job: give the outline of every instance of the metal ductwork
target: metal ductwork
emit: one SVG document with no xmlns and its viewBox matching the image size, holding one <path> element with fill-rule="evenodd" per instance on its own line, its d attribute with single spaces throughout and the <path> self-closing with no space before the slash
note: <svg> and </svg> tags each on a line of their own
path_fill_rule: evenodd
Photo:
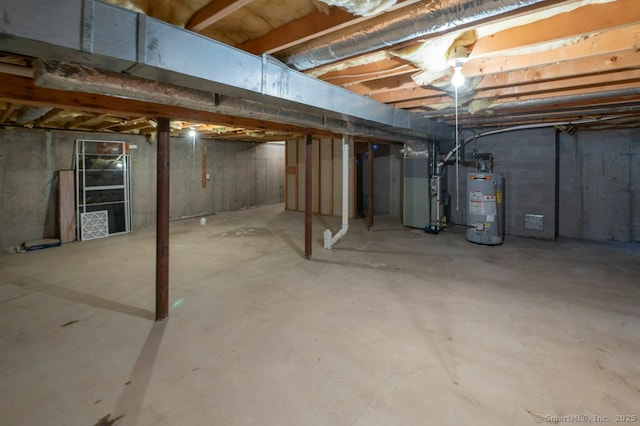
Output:
<svg viewBox="0 0 640 426">
<path fill-rule="evenodd" d="M 89 65 L 103 71 L 128 74 L 140 78 L 264 104 L 281 106 L 288 110 L 297 109 L 342 122 L 341 131 L 345 132 L 351 123 L 369 128 L 379 128 L 394 135 L 438 139 L 449 139 L 453 133 L 450 127 L 400 109 L 395 108 L 292 70 L 272 58 L 255 56 L 191 32 L 134 12 L 96 0 L 11 0 L 0 3 L 0 50 L 49 60 Z M 277 117 L 277 122 L 288 123 L 288 117 L 284 115 Z M 241 114 L 230 110 L 227 115 Z"/>
<path fill-rule="evenodd" d="M 389 46 L 475 24 L 485 19 L 515 11 L 519 9 L 544 3 L 554 3 L 547 0 L 434 0 L 408 11 L 402 8 L 382 15 L 370 24 L 356 30 L 349 29 L 348 33 L 337 39 L 322 38 L 320 42 L 313 42 L 305 48 L 283 59 L 284 63 L 298 70 L 303 71 L 358 55 L 385 48 Z"/>
</svg>

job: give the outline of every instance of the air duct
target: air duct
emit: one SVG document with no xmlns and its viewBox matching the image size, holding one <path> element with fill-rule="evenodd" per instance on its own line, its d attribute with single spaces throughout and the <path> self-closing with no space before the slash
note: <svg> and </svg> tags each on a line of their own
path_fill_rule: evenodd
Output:
<svg viewBox="0 0 640 426">
<path fill-rule="evenodd" d="M 295 71 L 266 56 L 258 57 L 172 25 L 96 0 L 8 0 L 0 3 L 0 50 L 41 58 L 45 60 L 89 65 L 103 71 L 125 74 L 144 79 L 207 92 L 227 97 L 299 109 L 348 124 L 353 123 L 380 128 L 400 136 L 428 136 L 443 139 L 449 136 L 451 131 L 449 127 L 403 110 L 395 108 Z M 284 115 L 276 118 L 281 122 L 287 122 L 289 118 Z"/>
<path fill-rule="evenodd" d="M 337 39 L 327 36 L 282 60 L 288 65 L 300 71 L 306 70 L 408 41 L 472 25 L 488 18 L 513 12 L 525 7 L 556 3 L 545 0 L 494 0 L 490 1 L 466 0 L 435 0 L 426 3 L 422 1 L 419 6 L 408 12 L 404 7 L 371 20 L 371 24 L 357 29 L 347 28 L 342 36 Z"/>
</svg>

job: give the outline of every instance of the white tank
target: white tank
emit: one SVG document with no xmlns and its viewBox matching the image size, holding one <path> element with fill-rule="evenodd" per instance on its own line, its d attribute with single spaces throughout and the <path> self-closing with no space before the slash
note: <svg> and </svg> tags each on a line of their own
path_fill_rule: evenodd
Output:
<svg viewBox="0 0 640 426">
<path fill-rule="evenodd" d="M 505 215 L 504 206 L 504 179 L 502 175 L 497 173 L 468 173 L 466 189 L 467 201 L 466 223 L 467 227 L 465 234 L 467 240 L 480 244 L 491 245 L 503 244 L 504 235 L 504 219 Z"/>
</svg>

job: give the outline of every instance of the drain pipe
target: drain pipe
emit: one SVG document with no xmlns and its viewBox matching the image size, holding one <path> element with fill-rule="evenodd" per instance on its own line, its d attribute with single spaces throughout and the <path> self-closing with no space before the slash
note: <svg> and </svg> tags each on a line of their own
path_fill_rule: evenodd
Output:
<svg viewBox="0 0 640 426">
<path fill-rule="evenodd" d="M 327 229 L 324 232 L 324 249 L 332 249 L 332 246 L 342 237 L 347 233 L 349 225 L 349 142 L 350 136 L 343 134 L 342 137 L 342 212 L 342 226 L 338 233 L 333 236 L 331 230 Z"/>
</svg>

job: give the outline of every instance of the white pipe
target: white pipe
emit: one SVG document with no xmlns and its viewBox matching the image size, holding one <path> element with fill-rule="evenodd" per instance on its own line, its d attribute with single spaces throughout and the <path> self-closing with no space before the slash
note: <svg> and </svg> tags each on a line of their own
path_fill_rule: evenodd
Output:
<svg viewBox="0 0 640 426">
<path fill-rule="evenodd" d="M 343 135 L 342 138 L 342 195 L 342 226 L 338 233 L 337 233 L 332 237 L 331 230 L 327 229 L 324 232 L 324 249 L 331 249 L 336 242 L 347 233 L 349 225 L 348 221 L 349 219 L 349 135 Z"/>
</svg>

